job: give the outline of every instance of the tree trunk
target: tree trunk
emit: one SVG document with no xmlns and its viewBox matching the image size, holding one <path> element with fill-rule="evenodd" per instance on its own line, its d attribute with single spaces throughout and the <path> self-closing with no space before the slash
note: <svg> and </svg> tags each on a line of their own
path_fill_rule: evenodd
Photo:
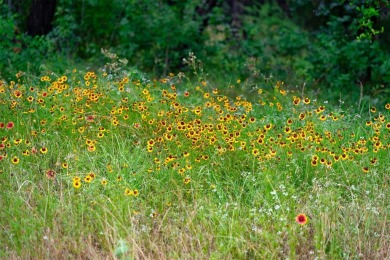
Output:
<svg viewBox="0 0 390 260">
<path fill-rule="evenodd" d="M 54 18 L 56 4 L 56 0 L 33 0 L 33 1 L 30 7 L 30 11 L 27 22 L 27 33 L 32 36 L 39 35 L 45 35 L 51 31 L 52 27 L 52 22 Z"/>
<path fill-rule="evenodd" d="M 196 13 L 201 17 L 202 23 L 199 29 L 201 33 L 202 33 L 204 29 L 208 26 L 209 18 L 208 14 L 212 11 L 213 8 L 217 6 L 217 0 L 208 0 L 206 1 L 205 1 L 203 6 L 200 6 L 196 7 Z"/>
<path fill-rule="evenodd" d="M 233 38 L 237 40 L 241 40 L 243 36 L 242 36 L 240 32 L 242 24 L 241 15 L 243 14 L 244 10 L 244 5 L 249 1 L 247 1 L 230 0 L 229 5 L 230 3 L 230 9 L 232 21 L 231 19 L 231 25 Z"/>
<path fill-rule="evenodd" d="M 287 14 L 288 17 L 291 18 L 291 13 L 289 7 L 288 1 L 286 0 L 277 0 L 277 2 L 278 4 L 285 14 Z"/>
</svg>

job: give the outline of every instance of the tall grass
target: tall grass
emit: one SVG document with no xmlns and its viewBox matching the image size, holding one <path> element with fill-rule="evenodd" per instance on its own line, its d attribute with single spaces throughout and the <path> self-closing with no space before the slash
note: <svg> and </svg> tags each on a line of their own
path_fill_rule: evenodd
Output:
<svg viewBox="0 0 390 260">
<path fill-rule="evenodd" d="M 383 259 L 389 256 L 389 165 L 390 102 L 380 108 L 371 107 L 361 115 L 329 107 L 326 102 L 317 101 L 288 90 L 282 82 L 260 86 L 252 85 L 251 103 L 244 96 L 226 97 L 218 86 L 213 86 L 200 74 L 197 81 L 192 81 L 182 73 L 157 80 L 150 80 L 135 72 L 110 73 L 72 70 L 61 76 L 51 72 L 41 77 L 18 73 L 12 82 L 2 82 L 0 88 L 1 113 L 0 118 L 0 168 L 1 244 L 0 257 L 46 259 L 60 258 L 177 259 L 213 259 L 348 258 Z M 233 92 L 251 81 L 237 79 L 227 87 Z M 296 216 L 302 213 L 307 217 L 307 222 L 297 223 Z"/>
</svg>

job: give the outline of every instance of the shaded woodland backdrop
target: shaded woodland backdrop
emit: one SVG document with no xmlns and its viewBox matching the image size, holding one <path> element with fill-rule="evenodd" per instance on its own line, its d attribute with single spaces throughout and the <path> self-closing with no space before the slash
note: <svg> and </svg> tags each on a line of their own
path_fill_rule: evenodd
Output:
<svg viewBox="0 0 390 260">
<path fill-rule="evenodd" d="M 194 52 L 211 79 L 222 87 L 228 86 L 230 80 L 250 78 L 257 82 L 272 80 L 283 80 L 288 86 L 300 88 L 304 85 L 324 98 L 335 98 L 341 95 L 352 100 L 359 97 L 361 89 L 373 99 L 388 99 L 390 95 L 390 11 L 388 1 L 374 0 L 367 1 L 355 0 L 344 1 L 288 0 L 269 1 L 261 0 L 223 0 L 114 0 L 110 1 L 88 0 L 69 1 L 65 0 L 0 0 L 1 5 L 0 42 L 0 77 L 10 81 L 19 70 L 33 75 L 49 68 L 57 73 L 76 67 L 98 69 L 107 61 L 101 53 L 102 47 L 129 61 L 128 66 L 159 78 L 169 73 L 189 70 L 182 62 L 189 52 Z"/>
</svg>

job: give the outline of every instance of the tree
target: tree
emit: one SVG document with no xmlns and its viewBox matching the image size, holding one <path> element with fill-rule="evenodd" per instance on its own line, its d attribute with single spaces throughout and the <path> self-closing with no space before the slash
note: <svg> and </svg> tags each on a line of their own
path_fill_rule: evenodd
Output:
<svg viewBox="0 0 390 260">
<path fill-rule="evenodd" d="M 56 9 L 56 0 L 33 0 L 30 7 L 30 12 L 27 21 L 27 33 L 32 36 L 39 35 L 45 35 L 50 32 L 52 28 L 52 24 L 54 16 Z"/>
</svg>

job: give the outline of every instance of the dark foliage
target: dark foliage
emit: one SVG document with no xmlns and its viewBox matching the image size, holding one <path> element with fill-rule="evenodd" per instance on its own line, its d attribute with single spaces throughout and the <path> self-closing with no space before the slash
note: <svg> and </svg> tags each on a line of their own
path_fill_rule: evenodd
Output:
<svg viewBox="0 0 390 260">
<path fill-rule="evenodd" d="M 104 61 L 100 51 L 103 47 L 129 60 L 130 65 L 158 76 L 184 69 L 182 60 L 190 51 L 195 53 L 210 74 L 235 77 L 270 78 L 286 81 L 291 87 L 306 84 L 325 93 L 359 93 L 360 86 L 364 86 L 365 93 L 370 95 L 381 94 L 389 95 L 390 69 L 390 28 L 385 28 L 390 24 L 389 5 L 386 1 L 377 0 L 323 1 L 296 0 L 292 1 L 212 0 L 181 1 L 177 0 L 152 1 L 124 0 L 103 1 L 93 0 L 70 1 L 64 0 L 45 1 L 41 0 L 1 1 L 1 17 L 0 32 L 2 39 L 0 44 L 1 76 L 6 77 L 20 70 L 37 71 L 41 64 L 49 62 L 53 66 L 64 67 L 68 60 L 79 60 L 100 66 Z"/>
</svg>

